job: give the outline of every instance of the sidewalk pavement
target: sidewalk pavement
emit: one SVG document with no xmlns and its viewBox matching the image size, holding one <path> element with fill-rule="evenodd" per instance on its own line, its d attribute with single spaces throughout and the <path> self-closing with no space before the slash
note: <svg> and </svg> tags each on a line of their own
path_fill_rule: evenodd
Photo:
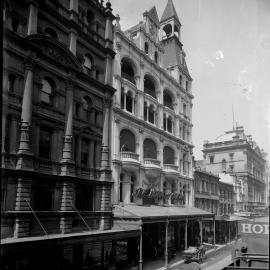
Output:
<svg viewBox="0 0 270 270">
<path fill-rule="evenodd" d="M 201 269 L 204 270 L 218 270 L 228 265 L 232 262 L 231 247 L 235 242 L 235 241 L 230 242 L 232 243 L 228 243 L 224 245 L 216 245 L 216 249 L 211 249 L 206 251 L 207 258 L 205 259 L 203 264 L 201 264 Z M 164 258 L 163 260 L 159 259 L 161 260 L 150 261 L 148 262 L 144 262 L 143 267 L 144 270 L 166 270 L 165 266 L 164 265 Z M 180 254 L 180 255 L 171 260 L 170 261 L 167 269 L 172 270 L 179 270 L 180 266 L 182 266 L 184 263 L 183 255 Z"/>
</svg>

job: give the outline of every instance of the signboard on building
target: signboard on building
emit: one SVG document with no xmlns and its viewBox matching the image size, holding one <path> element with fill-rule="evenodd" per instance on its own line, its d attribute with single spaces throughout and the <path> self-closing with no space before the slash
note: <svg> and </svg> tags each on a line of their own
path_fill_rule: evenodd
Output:
<svg viewBox="0 0 270 270">
<path fill-rule="evenodd" d="M 264 223 L 257 222 L 252 220 L 244 220 L 238 223 L 238 231 L 240 236 L 243 237 L 248 237 L 248 238 L 252 237 L 256 237 L 256 238 L 260 237 L 264 238 L 269 237 L 269 223 L 264 222 Z"/>
</svg>

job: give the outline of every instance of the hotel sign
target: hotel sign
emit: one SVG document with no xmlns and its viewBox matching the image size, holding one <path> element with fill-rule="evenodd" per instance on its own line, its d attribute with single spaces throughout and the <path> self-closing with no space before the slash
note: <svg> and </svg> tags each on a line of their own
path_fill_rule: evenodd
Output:
<svg viewBox="0 0 270 270">
<path fill-rule="evenodd" d="M 248 220 L 244 220 L 244 221 L 239 222 L 238 228 L 239 234 L 243 237 L 264 237 L 264 238 L 269 236 L 269 223 L 264 222 L 266 223 L 253 222 Z"/>
<path fill-rule="evenodd" d="M 153 189 L 154 188 L 150 189 L 137 188 L 134 194 L 134 197 L 141 198 L 149 198 L 154 199 L 159 201 L 163 199 L 167 200 L 170 198 L 173 200 L 179 201 L 184 200 L 184 195 L 179 193 L 167 192 L 166 193 L 164 192 Z"/>
</svg>

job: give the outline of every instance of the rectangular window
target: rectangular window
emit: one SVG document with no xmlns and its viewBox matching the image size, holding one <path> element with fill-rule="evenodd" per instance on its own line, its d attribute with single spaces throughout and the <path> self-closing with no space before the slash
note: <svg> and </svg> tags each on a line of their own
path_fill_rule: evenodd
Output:
<svg viewBox="0 0 270 270">
<path fill-rule="evenodd" d="M 33 210 L 38 211 L 51 211 L 52 209 L 53 193 L 53 189 L 52 185 L 40 183 L 35 183 L 37 184 L 33 184 L 32 189 L 32 204 Z"/>
<path fill-rule="evenodd" d="M 85 139 L 82 139 L 81 152 L 81 165 L 83 166 L 87 166 L 88 164 L 88 158 L 89 148 L 88 150 L 89 146 L 89 140 Z"/>
<path fill-rule="evenodd" d="M 209 159 L 211 164 L 214 163 L 214 156 L 209 156 Z"/>
<path fill-rule="evenodd" d="M 51 147 L 52 133 L 52 129 L 48 127 L 42 126 L 40 128 L 39 146 L 39 157 L 46 159 L 50 159 L 51 155 Z"/>
<path fill-rule="evenodd" d="M 77 185 L 76 188 L 76 200 L 75 206 L 78 211 L 93 211 L 94 209 L 94 191 L 93 187 L 87 186 Z"/>
<path fill-rule="evenodd" d="M 188 87 L 189 85 L 188 81 L 186 81 L 186 91 L 188 91 Z"/>
<path fill-rule="evenodd" d="M 233 172 L 234 170 L 234 165 L 230 165 L 230 171 Z"/>
<path fill-rule="evenodd" d="M 187 112 L 186 107 L 187 107 L 186 104 L 183 104 L 183 113 L 185 116 Z"/>
<path fill-rule="evenodd" d="M 229 156 L 230 156 L 230 160 L 233 160 L 234 156 L 234 153 L 230 153 Z"/>
</svg>

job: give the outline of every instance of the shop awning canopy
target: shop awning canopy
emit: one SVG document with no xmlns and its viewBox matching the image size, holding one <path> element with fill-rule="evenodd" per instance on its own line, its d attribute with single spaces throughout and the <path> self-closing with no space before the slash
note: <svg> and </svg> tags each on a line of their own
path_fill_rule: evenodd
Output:
<svg viewBox="0 0 270 270">
<path fill-rule="evenodd" d="M 214 214 L 194 207 L 182 207 L 166 206 L 148 205 L 150 206 L 142 205 L 135 205 L 132 204 L 128 205 L 120 206 L 116 205 L 113 210 L 114 218 L 119 219 L 126 218 L 139 219 L 145 222 L 158 219 L 161 220 L 179 220 L 187 218 L 193 218 L 214 217 Z"/>
</svg>

